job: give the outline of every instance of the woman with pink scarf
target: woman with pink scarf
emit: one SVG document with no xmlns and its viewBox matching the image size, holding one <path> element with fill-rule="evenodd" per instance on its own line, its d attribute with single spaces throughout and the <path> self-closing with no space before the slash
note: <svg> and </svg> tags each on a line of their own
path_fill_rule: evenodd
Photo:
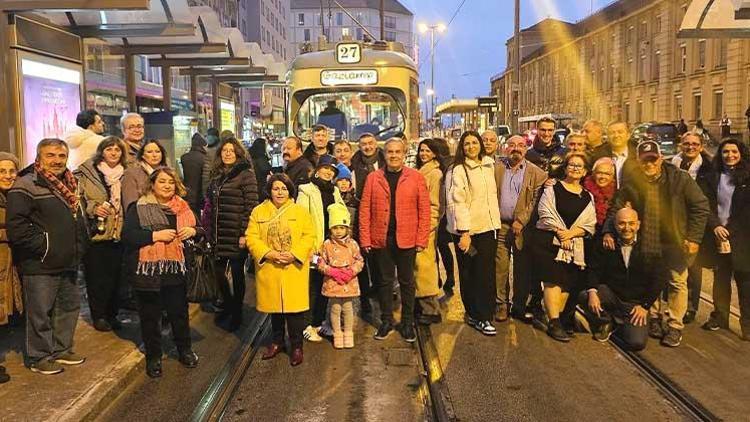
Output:
<svg viewBox="0 0 750 422">
<path fill-rule="evenodd" d="M 123 253 L 121 238 L 124 212 L 121 199 L 121 181 L 126 167 L 127 149 L 123 141 L 117 137 L 111 136 L 102 140 L 98 147 L 95 155 L 79 166 L 75 172 L 77 178 L 82 204 L 86 214 L 91 242 L 83 260 L 84 264 L 87 293 L 94 328 L 99 331 L 108 331 L 121 328 L 121 324 L 116 318 L 118 309 L 116 301 L 121 279 L 119 269 L 121 265 Z"/>
</svg>

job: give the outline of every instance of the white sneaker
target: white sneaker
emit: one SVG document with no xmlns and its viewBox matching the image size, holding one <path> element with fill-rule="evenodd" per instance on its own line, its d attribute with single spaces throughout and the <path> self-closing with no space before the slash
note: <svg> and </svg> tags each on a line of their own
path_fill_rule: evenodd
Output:
<svg viewBox="0 0 750 422">
<path fill-rule="evenodd" d="M 308 325 L 303 332 L 303 336 L 307 341 L 314 342 L 320 342 L 323 340 L 318 333 L 319 328 L 313 327 L 309 325 Z"/>
<path fill-rule="evenodd" d="M 329 323 L 327 322 L 329 321 L 324 321 L 323 325 L 318 329 L 318 333 L 320 336 L 327 337 L 333 337 L 333 329 Z"/>
</svg>

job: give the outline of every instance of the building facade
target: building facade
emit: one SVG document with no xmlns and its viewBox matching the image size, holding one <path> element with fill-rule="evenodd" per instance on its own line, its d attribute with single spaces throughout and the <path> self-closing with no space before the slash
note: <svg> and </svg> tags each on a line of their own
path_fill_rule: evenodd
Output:
<svg viewBox="0 0 750 422">
<path fill-rule="evenodd" d="M 291 0 L 291 13 L 289 30 L 291 46 L 295 56 L 300 53 L 300 47 L 306 43 L 315 43 L 325 27 L 325 34 L 329 42 L 336 42 L 348 37 L 358 40 L 364 40 L 368 34 L 340 9 L 333 4 L 330 9 L 326 8 L 321 9 L 321 2 L 317 0 Z M 396 0 L 384 0 L 384 17 L 383 21 L 385 41 L 394 41 L 402 43 L 410 56 L 415 60 L 417 59 L 414 31 L 414 14 Z M 380 37 L 380 0 L 342 0 L 338 2 L 347 9 L 357 21 L 376 37 Z"/>
<path fill-rule="evenodd" d="M 258 44 L 264 53 L 273 55 L 276 61 L 289 63 L 293 56 L 289 40 L 289 30 L 290 0 L 239 0 L 239 28 L 243 35 L 246 42 L 253 42 Z M 243 127 L 245 132 L 249 126 L 253 128 L 253 132 L 257 137 L 265 132 L 280 132 L 284 130 L 284 119 L 285 93 L 283 87 L 273 86 L 268 86 L 264 88 L 244 88 L 240 90 L 240 99 L 242 107 Z M 249 137 L 243 134 L 243 138 Z"/>
<path fill-rule="evenodd" d="M 558 25 L 556 34 L 541 33 L 540 44 L 530 52 L 526 51 L 521 61 L 520 118 L 548 113 L 570 114 L 580 123 L 588 117 L 602 121 L 623 120 L 631 124 L 649 121 L 679 121 L 682 117 L 690 127 L 700 118 L 712 135 L 717 135 L 720 118 L 726 113 L 733 123 L 732 132 L 747 134 L 745 112 L 750 102 L 750 40 L 731 39 L 677 39 L 679 27 L 689 4 L 687 0 L 620 0 L 573 24 Z M 506 71 L 491 78 L 491 93 L 500 97 L 502 111 L 497 123 L 511 122 L 514 92 L 512 88 L 514 63 L 512 39 L 507 42 L 508 64 Z"/>
</svg>

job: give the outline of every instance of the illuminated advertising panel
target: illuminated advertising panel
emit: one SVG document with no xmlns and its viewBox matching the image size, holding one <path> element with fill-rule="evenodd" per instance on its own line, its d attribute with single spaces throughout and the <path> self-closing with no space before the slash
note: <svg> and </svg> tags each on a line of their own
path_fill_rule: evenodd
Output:
<svg viewBox="0 0 750 422">
<path fill-rule="evenodd" d="M 70 67 L 53 64 L 53 59 L 37 59 L 32 56 L 21 56 L 20 61 L 20 69 L 22 88 L 23 128 L 24 133 L 23 160 L 26 164 L 32 163 L 35 158 L 37 145 L 43 138 L 56 138 L 63 139 L 65 133 L 75 125 L 77 115 L 81 110 L 81 97 L 80 93 L 81 79 L 81 72 Z"/>
<path fill-rule="evenodd" d="M 220 100 L 220 115 L 221 125 L 220 123 L 221 130 L 226 130 L 235 131 L 235 107 L 233 102 L 222 100 Z"/>
</svg>

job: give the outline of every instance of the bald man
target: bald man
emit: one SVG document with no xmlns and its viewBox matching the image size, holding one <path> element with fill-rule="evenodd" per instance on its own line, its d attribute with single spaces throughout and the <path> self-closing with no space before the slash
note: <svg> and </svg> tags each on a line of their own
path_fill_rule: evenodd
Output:
<svg viewBox="0 0 750 422">
<path fill-rule="evenodd" d="M 641 350 L 645 347 L 648 337 L 648 311 L 664 287 L 667 274 L 662 266 L 648 265 L 638 238 L 640 223 L 638 214 L 633 208 L 622 208 L 615 214 L 616 246 L 614 250 L 605 249 L 601 243 L 596 244 L 591 257 L 587 257 L 588 271 L 588 289 L 580 294 L 579 303 L 585 311 L 585 315 L 590 324 L 594 339 L 606 343 L 616 326 L 621 326 L 618 335 L 631 350 Z"/>
<path fill-rule="evenodd" d="M 494 130 L 485 130 L 481 135 L 482 140 L 483 148 L 487 156 L 496 159 L 498 154 L 498 137 Z"/>
</svg>

